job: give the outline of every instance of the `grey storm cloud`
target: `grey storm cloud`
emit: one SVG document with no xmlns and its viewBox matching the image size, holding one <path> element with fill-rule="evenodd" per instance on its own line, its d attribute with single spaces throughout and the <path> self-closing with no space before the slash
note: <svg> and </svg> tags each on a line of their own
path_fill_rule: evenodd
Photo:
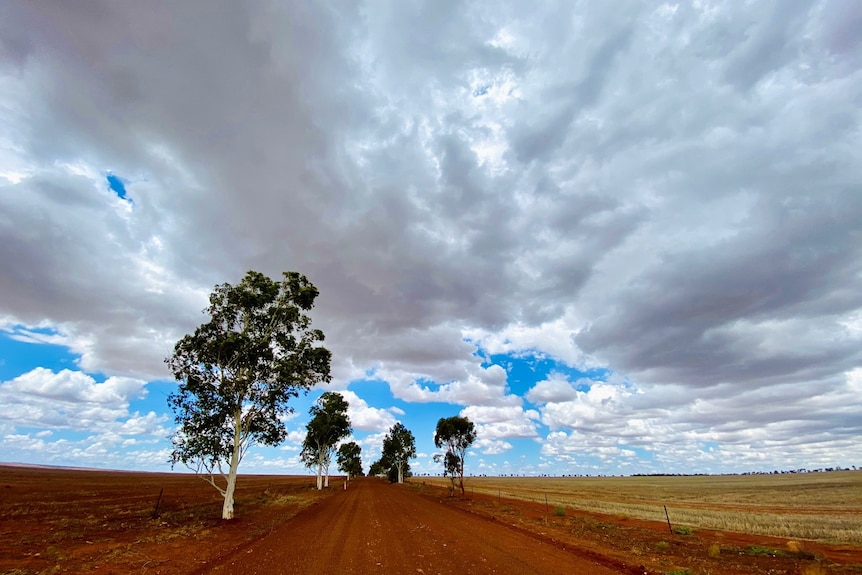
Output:
<svg viewBox="0 0 862 575">
<path fill-rule="evenodd" d="M 785 384 L 843 393 L 847 373 L 862 366 L 862 57 L 862 10 L 842 1 L 697 4 L 432 2 L 294 3 L 96 1 L 80 4 L 34 0 L 0 4 L 0 246 L 0 319 L 9 331 L 52 326 L 91 371 L 155 379 L 167 377 L 162 361 L 174 340 L 197 324 L 210 287 L 256 269 L 273 276 L 288 268 L 305 272 L 322 291 L 314 322 L 327 333 L 341 385 L 376 368 L 405 394 L 417 378 L 465 379 L 498 393 L 487 405 L 511 405 L 498 374 L 483 373 L 464 331 L 500 336 L 513 327 L 533 328 L 564 321 L 572 351 L 661 397 L 661 388 L 690 390 L 674 413 L 696 427 L 695 396 L 718 388 L 726 398 Z M 775 409 L 763 421 L 750 413 L 739 417 L 751 426 L 793 418 L 796 414 Z M 619 413 L 655 413 L 649 399 L 629 398 Z M 108 189 L 107 172 L 124 179 L 128 202 Z M 742 407 L 716 401 L 713 408 L 732 417 Z M 859 417 L 845 414 L 842 428 L 860 431 Z M 815 418 L 825 423 L 836 406 L 826 401 Z"/>
</svg>

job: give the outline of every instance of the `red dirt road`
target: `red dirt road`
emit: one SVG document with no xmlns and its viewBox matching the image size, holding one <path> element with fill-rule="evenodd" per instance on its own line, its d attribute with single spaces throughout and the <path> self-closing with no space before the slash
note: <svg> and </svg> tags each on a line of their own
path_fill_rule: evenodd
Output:
<svg viewBox="0 0 862 575">
<path fill-rule="evenodd" d="M 277 527 L 270 533 L 231 556 L 202 568 L 200 573 L 285 574 L 325 574 L 354 575 L 380 573 L 425 574 L 567 574 L 598 575 L 632 573 L 627 569 L 620 571 L 598 563 L 588 556 L 580 556 L 503 525 L 439 503 L 404 487 L 373 479 L 351 481 L 349 490 L 333 495 Z"/>
</svg>

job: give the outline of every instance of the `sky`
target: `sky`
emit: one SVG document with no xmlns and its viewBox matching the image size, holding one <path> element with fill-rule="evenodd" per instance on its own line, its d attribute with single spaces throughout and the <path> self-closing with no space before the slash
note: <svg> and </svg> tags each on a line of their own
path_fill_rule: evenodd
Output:
<svg viewBox="0 0 862 575">
<path fill-rule="evenodd" d="M 862 465 L 862 4 L 853 0 L 744 2 L 390 1 L 323 2 L 199 0 L 180 2 L 10 0 L 0 7 L 0 462 L 166 471 L 175 423 L 165 398 L 177 388 L 164 362 L 177 340 L 208 319 L 202 312 L 215 284 L 238 282 L 249 269 L 277 278 L 286 269 L 304 273 L 321 291 L 311 316 L 333 354 L 332 382 L 294 400 L 284 445 L 250 450 L 239 471 L 247 473 L 309 473 L 297 459 L 311 404 L 325 390 L 344 392 L 365 466 L 378 457 L 383 435 L 398 420 L 416 435 L 415 473 L 439 473 L 432 436 L 438 418 L 463 414 L 477 425 L 478 439 L 468 452 L 466 473 L 527 475 L 743 472 Z"/>
</svg>

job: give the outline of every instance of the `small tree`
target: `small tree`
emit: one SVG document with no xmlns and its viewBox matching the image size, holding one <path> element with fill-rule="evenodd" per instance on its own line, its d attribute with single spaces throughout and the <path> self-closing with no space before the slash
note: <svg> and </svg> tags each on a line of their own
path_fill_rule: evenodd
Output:
<svg viewBox="0 0 862 575">
<path fill-rule="evenodd" d="M 382 457 L 370 465 L 369 476 L 377 476 L 386 475 L 391 466 L 391 464 L 387 461 L 385 457 Z"/>
<path fill-rule="evenodd" d="M 448 452 L 457 457 L 457 462 L 447 456 L 444 460 L 444 473 L 448 465 L 455 465 L 460 487 L 463 496 L 465 492 L 463 481 L 466 450 L 476 439 L 475 426 L 467 417 L 454 416 L 447 418 L 442 418 L 438 421 L 434 437 L 435 446 L 439 448 L 445 446 Z"/>
<path fill-rule="evenodd" d="M 398 422 L 392 426 L 389 432 L 385 437 L 383 443 L 383 458 L 389 461 L 392 466 L 396 469 L 397 473 L 397 483 L 403 483 L 405 467 L 409 465 L 408 460 L 416 456 L 415 439 L 412 433 L 402 423 Z"/>
<path fill-rule="evenodd" d="M 444 455 L 439 453 L 434 456 L 435 462 L 443 461 L 444 470 L 443 477 L 449 477 L 450 481 L 450 496 L 454 495 L 455 483 L 460 467 L 460 458 L 451 451 L 446 451 Z"/>
<path fill-rule="evenodd" d="M 310 409 L 311 418 L 307 426 L 307 433 L 303 445 L 301 456 L 307 467 L 317 466 L 317 490 L 329 486 L 329 467 L 332 455 L 338 442 L 352 433 L 350 421 L 347 414 L 348 404 L 341 394 L 333 392 L 324 392 L 315 404 Z M 325 471 L 325 481 L 323 476 Z"/>
<path fill-rule="evenodd" d="M 211 319 L 177 342 L 173 355 L 165 360 L 179 384 L 178 390 L 167 397 L 178 427 L 173 439 L 172 466 L 180 462 L 192 469 L 224 496 L 222 519 L 234 518 L 234 495 L 238 465 L 250 446 L 256 443 L 273 446 L 283 442 L 287 433 L 283 416 L 293 411 L 287 401 L 322 381 L 330 381 L 330 352 L 318 344 L 325 339 L 322 331 L 310 329 L 311 320 L 305 312 L 311 310 L 318 291 L 305 277 L 295 272 L 284 272 L 282 281 L 274 281 L 260 273 L 250 270 L 238 285 L 224 284 L 216 286 L 209 299 L 210 305 L 205 311 Z"/>
<path fill-rule="evenodd" d="M 360 476 L 363 474 L 361 460 L 360 456 L 361 452 L 361 447 L 354 442 L 350 442 L 341 445 L 336 453 L 338 468 L 346 474 L 349 481 L 352 476 Z"/>
</svg>

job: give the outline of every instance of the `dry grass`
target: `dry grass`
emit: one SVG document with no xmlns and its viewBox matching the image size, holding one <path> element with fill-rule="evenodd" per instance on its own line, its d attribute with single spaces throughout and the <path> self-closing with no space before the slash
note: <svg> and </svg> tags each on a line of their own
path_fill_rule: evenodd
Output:
<svg viewBox="0 0 862 575">
<path fill-rule="evenodd" d="M 828 575 L 829 571 L 822 565 L 818 563 L 810 563 L 812 564 L 805 565 L 802 569 L 801 575 Z"/>
<path fill-rule="evenodd" d="M 716 558 L 720 556 L 721 552 L 721 548 L 719 544 L 712 544 L 708 549 L 708 556 L 712 558 Z"/>
<path fill-rule="evenodd" d="M 824 473 L 748 476 L 568 478 L 468 478 L 469 486 L 475 493 L 541 502 L 547 497 L 551 504 L 573 509 L 665 522 L 663 506 L 667 506 L 672 524 L 700 528 L 828 542 L 862 544 L 862 471 Z M 421 477 L 422 481 L 443 485 L 442 479 Z"/>
</svg>

